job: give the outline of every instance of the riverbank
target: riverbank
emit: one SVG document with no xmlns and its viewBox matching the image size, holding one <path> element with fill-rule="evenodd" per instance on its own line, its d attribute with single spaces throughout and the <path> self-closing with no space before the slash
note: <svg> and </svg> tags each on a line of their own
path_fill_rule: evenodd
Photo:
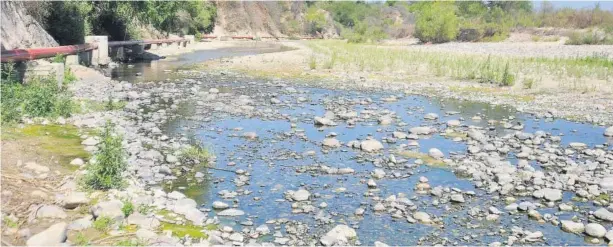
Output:
<svg viewBox="0 0 613 247">
<path fill-rule="evenodd" d="M 559 44 L 561 50 L 570 52 L 566 56 L 569 61 L 557 59 L 540 61 L 543 47 L 553 51 L 557 45 L 523 44 L 521 49 L 508 48 L 505 44 L 471 44 L 471 49 L 460 49 L 465 44 L 459 44 L 455 53 L 449 47 L 456 44 L 404 47 L 392 46 L 350 45 L 351 50 L 344 49 L 340 42 L 316 42 L 285 42 L 284 44 L 299 49 L 282 53 L 264 54 L 232 58 L 221 61 L 209 61 L 204 66 L 210 69 L 240 71 L 259 77 L 290 79 L 300 79 L 335 88 L 380 88 L 395 91 L 399 90 L 421 95 L 461 99 L 513 106 L 520 111 L 532 113 L 542 117 L 556 117 L 605 125 L 613 124 L 613 91 L 610 61 L 612 54 L 606 54 L 606 46 L 567 46 Z M 526 66 L 522 60 L 517 60 L 517 67 L 522 70 L 516 74 L 514 86 L 500 86 L 453 78 L 455 74 L 454 70 L 469 71 L 463 65 L 478 64 L 491 59 L 486 54 L 496 54 L 498 48 L 504 50 L 503 54 L 513 53 L 512 59 L 503 57 L 497 66 L 504 69 L 505 61 L 530 54 L 538 70 Z M 600 72 L 594 72 L 584 65 L 571 61 L 579 55 L 591 57 L 594 51 L 600 51 L 605 65 L 595 65 Z M 428 57 L 435 56 L 445 59 L 456 57 L 464 60 L 454 62 L 453 67 L 424 68 L 433 63 Z M 402 54 L 406 51 L 408 57 L 386 58 L 386 54 Z M 570 69 L 582 71 L 580 75 L 568 75 Z M 360 50 L 365 50 L 372 53 L 361 55 Z M 336 48 L 337 52 L 330 52 L 330 48 Z M 446 61 L 434 62 L 438 66 Z M 487 49 L 478 49 L 484 45 Z M 564 54 L 557 53 L 556 58 Z"/>
</svg>

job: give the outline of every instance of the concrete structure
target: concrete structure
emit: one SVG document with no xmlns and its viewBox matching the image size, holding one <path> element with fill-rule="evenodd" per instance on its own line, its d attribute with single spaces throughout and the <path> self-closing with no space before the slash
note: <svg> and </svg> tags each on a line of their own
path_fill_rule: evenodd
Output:
<svg viewBox="0 0 613 247">
<path fill-rule="evenodd" d="M 19 72 L 22 76 L 22 81 L 27 84 L 29 82 L 39 77 L 44 77 L 51 76 L 55 79 L 58 84 L 58 87 L 63 87 L 65 66 L 64 63 L 52 63 L 33 61 L 34 62 L 23 63 L 16 68 L 19 70 L 24 70 Z"/>
<path fill-rule="evenodd" d="M 106 36 L 86 36 L 85 38 L 85 42 L 88 43 L 94 43 L 98 45 L 97 49 L 92 51 L 91 61 L 91 65 L 102 65 L 104 66 L 109 64 L 110 63 L 110 59 L 108 55 L 109 53 L 108 41 L 108 37 Z"/>
</svg>

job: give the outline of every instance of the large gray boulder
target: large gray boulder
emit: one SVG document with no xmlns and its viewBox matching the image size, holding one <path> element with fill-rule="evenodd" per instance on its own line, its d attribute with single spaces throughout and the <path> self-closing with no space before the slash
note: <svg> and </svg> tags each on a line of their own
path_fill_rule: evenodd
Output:
<svg viewBox="0 0 613 247">
<path fill-rule="evenodd" d="M 584 224 L 580 222 L 576 222 L 569 220 L 562 220 L 561 222 L 561 226 L 562 230 L 573 233 L 584 233 L 582 232 L 586 229 L 585 228 Z"/>
<path fill-rule="evenodd" d="M 605 128 L 604 136 L 611 137 L 613 137 L 613 126 L 610 127 L 609 126 L 606 130 Z"/>
<path fill-rule="evenodd" d="M 293 191 L 291 198 L 295 201 L 304 201 L 308 200 L 310 196 L 310 192 L 306 190 L 302 189 L 299 190 L 294 192 Z"/>
<path fill-rule="evenodd" d="M 593 214 L 596 218 L 607 221 L 613 221 L 613 213 L 604 208 L 599 208 L 601 209 L 596 210 Z"/>
<path fill-rule="evenodd" d="M 159 227 L 161 223 L 158 219 L 152 216 L 147 216 L 143 215 L 138 212 L 136 212 L 132 214 L 126 219 L 128 225 L 136 225 L 141 229 L 155 229 Z"/>
<path fill-rule="evenodd" d="M 67 215 L 61 207 L 54 205 L 44 205 L 37 210 L 36 214 L 36 218 L 54 218 L 63 219 L 67 217 Z"/>
<path fill-rule="evenodd" d="M 339 245 L 347 245 L 350 239 L 356 238 L 357 234 L 355 230 L 350 227 L 346 225 L 337 225 L 323 236 L 320 240 L 321 244 L 326 246 Z"/>
<path fill-rule="evenodd" d="M 29 238 L 26 243 L 27 246 L 58 246 L 66 241 L 67 237 L 66 233 L 68 224 L 64 222 L 54 224 L 45 230 Z"/>
<path fill-rule="evenodd" d="M 586 225 L 585 230 L 586 234 L 590 236 L 599 238 L 604 237 L 607 232 L 606 228 L 603 226 L 597 223 L 591 223 Z"/>
<path fill-rule="evenodd" d="M 59 201 L 64 208 L 69 209 L 73 209 L 81 205 L 85 205 L 89 203 L 91 201 L 90 200 L 84 192 L 73 192 L 59 199 Z"/>
<path fill-rule="evenodd" d="M 373 139 L 369 139 L 361 142 L 360 147 L 363 151 L 370 152 L 375 152 L 383 149 L 384 147 L 382 143 L 378 141 Z"/>
<path fill-rule="evenodd" d="M 107 217 L 117 222 L 121 222 L 125 218 L 124 214 L 122 210 L 123 204 L 120 200 L 111 200 L 107 201 L 101 202 L 95 205 L 90 209 L 92 214 L 95 218 L 102 217 Z"/>
</svg>

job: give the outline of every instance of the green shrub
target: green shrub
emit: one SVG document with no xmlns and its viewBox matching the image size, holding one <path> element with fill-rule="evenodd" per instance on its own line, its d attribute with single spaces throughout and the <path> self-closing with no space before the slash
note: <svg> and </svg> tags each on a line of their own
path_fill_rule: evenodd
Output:
<svg viewBox="0 0 613 247">
<path fill-rule="evenodd" d="M 501 86 L 510 86 L 514 85 L 515 78 L 513 74 L 509 71 L 509 63 L 507 62 L 505 66 L 504 73 L 503 71 L 502 79 L 500 83 Z"/>
<path fill-rule="evenodd" d="M 609 34 L 604 32 L 594 31 L 590 31 L 584 32 L 573 32 L 569 35 L 569 39 L 564 44 L 571 45 L 608 45 L 613 44 L 613 34 Z"/>
<path fill-rule="evenodd" d="M 123 203 L 122 211 L 125 217 L 127 217 L 133 213 L 134 211 L 134 206 L 131 201 L 127 200 L 126 199 Z"/>
<path fill-rule="evenodd" d="M 210 153 L 208 149 L 204 147 L 200 144 L 194 144 L 180 151 L 180 158 L 182 162 L 189 162 L 206 163 L 210 157 Z"/>
<path fill-rule="evenodd" d="M 417 19 L 415 27 L 415 35 L 420 41 L 438 43 L 447 42 L 455 39 L 458 33 L 458 22 L 453 4 L 445 2 L 433 2 L 428 4 L 430 6 L 422 8 L 417 14 Z"/>
<path fill-rule="evenodd" d="M 85 182 L 91 188 L 104 190 L 123 187 L 123 182 L 122 173 L 125 169 L 127 165 L 125 157 L 125 152 L 122 145 L 122 137 L 114 133 L 114 126 L 109 120 L 105 125 L 103 130 L 100 136 L 101 140 L 98 151 L 96 152 L 94 157 L 96 162 L 87 166 L 88 173 Z"/>
<path fill-rule="evenodd" d="M 98 217 L 93 223 L 93 228 L 99 231 L 105 232 L 109 230 L 112 223 L 112 219 L 108 217 L 104 216 L 100 216 L 102 217 Z"/>
<path fill-rule="evenodd" d="M 312 54 L 309 58 L 309 68 L 312 69 L 316 69 L 317 63 L 317 62 L 316 58 L 314 54 Z"/>
<path fill-rule="evenodd" d="M 59 116 L 66 117 L 70 116 L 73 110 L 73 106 L 69 92 L 59 88 L 55 80 L 50 77 L 41 77 L 30 80 L 26 85 L 9 80 L 3 81 L 1 85 L 2 96 L 1 107 L 2 111 L 1 116 L 4 123 L 19 121 L 23 116 L 32 117 L 55 117 Z"/>
</svg>

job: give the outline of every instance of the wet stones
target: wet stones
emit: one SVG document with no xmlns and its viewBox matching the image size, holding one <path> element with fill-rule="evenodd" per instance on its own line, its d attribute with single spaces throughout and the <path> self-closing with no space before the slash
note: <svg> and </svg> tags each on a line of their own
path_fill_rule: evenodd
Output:
<svg viewBox="0 0 613 247">
<path fill-rule="evenodd" d="M 393 119 L 392 116 L 388 115 L 383 115 L 385 116 L 381 116 L 378 120 L 378 123 L 381 125 L 389 125 L 393 123 Z"/>
<path fill-rule="evenodd" d="M 438 149 L 434 148 L 430 148 L 428 152 L 429 156 L 436 159 L 440 159 L 444 158 L 444 156 L 443 152 Z"/>
<path fill-rule="evenodd" d="M 605 129 L 604 134 L 604 136 L 609 137 L 613 137 L 613 126 L 610 126 L 612 127 L 607 127 L 609 128 Z"/>
<path fill-rule="evenodd" d="M 607 231 L 604 226 L 601 225 L 597 223 L 590 223 L 585 226 L 585 233 L 590 236 L 599 238 L 604 237 L 607 232 Z"/>
<path fill-rule="evenodd" d="M 338 124 L 333 121 L 327 118 L 323 117 L 315 117 L 314 120 L 314 124 L 320 126 L 335 126 Z"/>
<path fill-rule="evenodd" d="M 63 209 L 55 205 L 45 205 L 41 207 L 36 211 L 36 218 L 52 218 L 63 219 L 69 216 L 64 212 L 64 210 Z"/>
<path fill-rule="evenodd" d="M 545 188 L 544 189 L 538 190 L 533 193 L 533 196 L 537 198 L 543 198 L 547 200 L 548 201 L 552 201 L 550 202 L 562 200 L 562 191 L 557 189 Z"/>
<path fill-rule="evenodd" d="M 243 133 L 242 137 L 247 139 L 249 140 L 253 140 L 257 139 L 258 136 L 257 133 L 253 132 L 247 132 Z"/>
<path fill-rule="evenodd" d="M 329 137 L 327 138 L 325 138 L 322 142 L 322 146 L 332 148 L 337 148 L 341 146 L 341 145 L 340 141 L 335 138 Z"/>
<path fill-rule="evenodd" d="M 430 217 L 430 215 L 425 212 L 415 212 L 412 216 L 412 218 L 416 220 L 421 223 L 428 224 L 432 223 L 432 221 Z"/>
<path fill-rule="evenodd" d="M 362 150 L 368 152 L 375 152 L 380 150 L 384 148 L 383 144 L 380 142 L 376 140 L 372 139 L 367 139 L 369 140 L 362 141 L 360 144 L 361 151 Z"/>
<path fill-rule="evenodd" d="M 236 216 L 241 216 L 245 214 L 244 211 L 236 209 L 227 209 L 222 211 L 216 214 L 219 216 L 227 216 L 231 217 Z"/>
<path fill-rule="evenodd" d="M 607 221 L 612 222 L 613 222 L 613 213 L 604 208 L 599 208 L 601 209 L 596 210 L 593 214 L 596 218 Z"/>
<path fill-rule="evenodd" d="M 66 209 L 73 209 L 81 205 L 85 205 L 89 203 L 89 201 L 90 201 L 85 192 L 74 192 L 65 196 L 59 200 L 62 206 Z"/>
<path fill-rule="evenodd" d="M 122 210 L 123 204 L 120 200 L 113 200 L 101 202 L 97 204 L 90 208 L 92 214 L 95 218 L 102 217 L 108 217 L 117 222 L 119 222 L 123 220 L 125 216 Z"/>
<path fill-rule="evenodd" d="M 453 202 L 458 203 L 464 203 L 465 201 L 465 200 L 462 194 L 453 194 L 450 196 L 450 200 Z"/>
<path fill-rule="evenodd" d="M 411 134 L 422 135 L 428 135 L 436 132 L 436 129 L 435 129 L 431 127 L 426 127 L 423 126 L 419 127 L 414 127 L 409 130 L 409 131 Z"/>
<path fill-rule="evenodd" d="M 221 210 L 229 208 L 229 205 L 226 203 L 219 201 L 215 201 L 214 203 L 213 201 L 212 207 L 217 210 Z"/>
<path fill-rule="evenodd" d="M 576 222 L 569 220 L 562 220 L 561 223 L 561 229 L 568 232 L 575 233 L 583 233 L 585 229 L 585 228 L 584 224 L 580 222 Z"/>
<path fill-rule="evenodd" d="M 439 118 L 438 114 L 434 113 L 429 113 L 425 115 L 424 114 L 424 119 L 427 120 L 435 120 Z"/>
<path fill-rule="evenodd" d="M 80 158 L 77 158 L 73 159 L 70 163 L 70 165 L 80 166 L 84 165 L 85 162 Z"/>
<path fill-rule="evenodd" d="M 323 236 L 320 239 L 320 243 L 325 246 L 340 245 L 347 245 L 350 239 L 355 239 L 357 236 L 356 231 L 352 228 L 346 225 L 337 225 Z"/>
<path fill-rule="evenodd" d="M 300 190 L 293 192 L 287 192 L 291 194 L 291 198 L 295 201 L 305 201 L 309 200 L 311 194 L 307 190 L 301 189 Z"/>
<path fill-rule="evenodd" d="M 386 173 L 381 169 L 374 169 L 372 173 L 372 177 L 376 179 L 381 179 L 385 177 Z"/>
<path fill-rule="evenodd" d="M 448 127 L 456 127 L 461 125 L 461 122 L 458 120 L 448 120 L 450 121 L 446 121 L 448 122 L 446 123 Z"/>
</svg>

